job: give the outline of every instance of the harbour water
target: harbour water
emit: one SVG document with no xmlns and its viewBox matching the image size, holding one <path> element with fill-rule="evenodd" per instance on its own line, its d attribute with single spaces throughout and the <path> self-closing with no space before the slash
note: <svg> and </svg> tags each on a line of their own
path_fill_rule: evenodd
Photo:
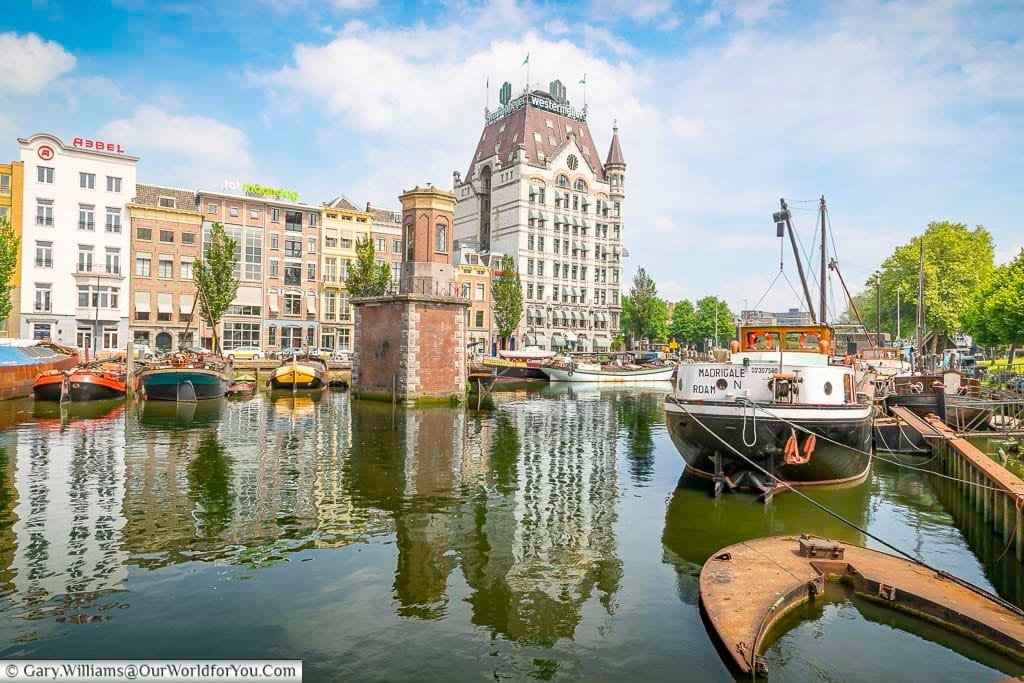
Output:
<svg viewBox="0 0 1024 683">
<path fill-rule="evenodd" d="M 275 658 L 304 660 L 306 680 L 668 680 L 731 680 L 698 610 L 698 576 L 704 560 L 725 545 L 768 534 L 812 532 L 874 547 L 878 545 L 793 496 L 779 495 L 768 507 L 743 494 L 711 500 L 705 484 L 679 483 L 683 465 L 665 430 L 661 387 L 553 386 L 497 392 L 481 410 L 401 408 L 352 400 L 348 393 L 328 392 L 317 398 L 267 395 L 192 405 L 73 404 L 66 412 L 20 400 L 0 403 L 0 656 L 43 658 Z M 804 609 L 766 655 L 776 680 L 992 680 L 1024 669 L 955 636 L 836 591 L 827 602 Z M 922 473 L 877 461 L 870 479 L 859 486 L 817 491 L 812 495 L 854 522 L 935 564 L 1021 604 L 1024 597 L 1020 565 L 1000 555 L 1004 545 Z"/>
</svg>

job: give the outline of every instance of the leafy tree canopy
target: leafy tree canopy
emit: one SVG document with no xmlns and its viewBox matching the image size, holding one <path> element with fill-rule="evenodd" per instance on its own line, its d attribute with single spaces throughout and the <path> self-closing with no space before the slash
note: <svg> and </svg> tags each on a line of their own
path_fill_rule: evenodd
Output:
<svg viewBox="0 0 1024 683">
<path fill-rule="evenodd" d="M 668 332 L 669 336 L 681 345 L 694 344 L 700 342 L 697 332 L 697 322 L 696 311 L 693 304 L 688 300 L 684 299 L 676 303 L 673 309 Z"/>
<path fill-rule="evenodd" d="M 226 233 L 221 223 L 214 223 L 211 228 L 208 242 L 204 245 L 202 258 L 194 265 L 194 280 L 199 294 L 198 301 L 202 317 L 214 332 L 214 348 L 218 348 L 216 337 L 216 328 L 223 315 L 236 297 L 240 282 L 236 274 L 240 259 L 239 243 Z"/>
<path fill-rule="evenodd" d="M 11 296 L 12 282 L 16 271 L 18 255 L 20 247 L 20 240 L 7 217 L 0 217 L 0 320 L 4 320 L 9 316 L 12 306 Z"/>
<path fill-rule="evenodd" d="M 720 347 L 726 341 L 731 340 L 734 336 L 733 315 L 726 301 L 710 294 L 697 301 L 695 315 L 695 325 L 694 329 L 697 342 L 702 343 L 706 340 L 711 340 L 714 344 L 717 330 L 717 337 Z"/>
<path fill-rule="evenodd" d="M 387 295 L 391 281 L 391 270 L 386 260 L 378 265 L 376 261 L 376 256 L 372 243 L 369 238 L 357 239 L 355 250 L 356 258 L 354 265 L 349 269 L 345 283 L 351 298 L 359 298 Z"/>
<path fill-rule="evenodd" d="M 627 335 L 635 339 L 647 338 L 651 341 L 666 341 L 668 333 L 668 308 L 666 302 L 658 297 L 656 284 L 643 268 L 639 268 L 633 279 L 633 284 L 628 296 L 623 297 L 622 328 Z"/>
<path fill-rule="evenodd" d="M 504 254 L 501 261 L 500 272 L 493 285 L 493 309 L 494 323 L 498 330 L 500 336 L 504 341 L 514 334 L 519 325 L 521 319 L 524 299 L 521 281 L 513 257 Z"/>
<path fill-rule="evenodd" d="M 990 233 L 981 225 L 971 229 L 961 223 L 931 222 L 922 236 L 898 247 L 883 263 L 878 276 L 873 276 L 866 282 L 866 291 L 855 298 L 868 330 L 874 330 L 876 323 L 876 305 L 875 284 L 880 280 L 882 332 L 895 333 L 898 338 L 907 339 L 914 335 L 918 287 L 919 239 L 924 239 L 924 297 L 925 323 L 928 328 L 949 334 L 965 330 L 965 311 L 974 293 L 991 275 L 994 265 L 994 245 Z M 896 329 L 897 290 L 900 298 L 900 330 Z"/>
<path fill-rule="evenodd" d="M 1014 260 L 995 269 L 970 299 L 964 317 L 965 327 L 974 337 L 976 342 L 988 346 L 999 346 L 1008 345 L 1012 348 L 1024 345 L 1024 248 Z"/>
</svg>

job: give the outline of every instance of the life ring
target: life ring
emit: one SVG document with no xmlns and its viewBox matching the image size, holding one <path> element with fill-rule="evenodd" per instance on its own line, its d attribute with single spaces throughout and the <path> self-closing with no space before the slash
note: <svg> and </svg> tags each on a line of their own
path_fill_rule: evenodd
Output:
<svg viewBox="0 0 1024 683">
<path fill-rule="evenodd" d="M 912 393 L 920 394 L 923 393 L 924 387 L 922 382 L 917 382 L 909 385 L 909 389 L 910 389 Z"/>
</svg>

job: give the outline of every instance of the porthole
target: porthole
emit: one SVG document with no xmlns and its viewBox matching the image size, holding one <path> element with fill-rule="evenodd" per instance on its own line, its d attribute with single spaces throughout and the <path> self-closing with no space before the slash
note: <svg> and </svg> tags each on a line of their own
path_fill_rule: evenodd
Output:
<svg viewBox="0 0 1024 683">
<path fill-rule="evenodd" d="M 824 387 L 824 393 L 827 395 L 831 395 L 833 390 L 833 386 L 831 382 L 825 382 Z"/>
<path fill-rule="evenodd" d="M 728 382 L 724 378 L 720 378 L 716 383 L 717 390 L 724 391 L 728 388 Z"/>
</svg>

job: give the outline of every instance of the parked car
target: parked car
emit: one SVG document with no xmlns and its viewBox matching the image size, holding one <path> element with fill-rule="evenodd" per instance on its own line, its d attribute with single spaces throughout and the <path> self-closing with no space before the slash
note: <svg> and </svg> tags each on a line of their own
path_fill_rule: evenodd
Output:
<svg viewBox="0 0 1024 683">
<path fill-rule="evenodd" d="M 334 349 L 325 347 L 320 347 L 318 348 L 314 348 L 309 350 L 309 354 L 312 355 L 317 356 L 325 360 L 331 359 L 335 353 Z"/>
<path fill-rule="evenodd" d="M 350 352 L 346 351 L 335 351 L 330 355 L 330 360 L 337 362 L 350 363 L 352 362 L 352 356 Z"/>
<path fill-rule="evenodd" d="M 295 356 L 303 355 L 304 351 L 300 348 L 285 348 L 273 354 L 273 357 L 282 360 L 289 359 Z"/>
<path fill-rule="evenodd" d="M 240 346 L 225 351 L 224 356 L 230 360 L 259 360 L 265 357 L 266 355 L 261 348 L 254 346 Z"/>
</svg>

